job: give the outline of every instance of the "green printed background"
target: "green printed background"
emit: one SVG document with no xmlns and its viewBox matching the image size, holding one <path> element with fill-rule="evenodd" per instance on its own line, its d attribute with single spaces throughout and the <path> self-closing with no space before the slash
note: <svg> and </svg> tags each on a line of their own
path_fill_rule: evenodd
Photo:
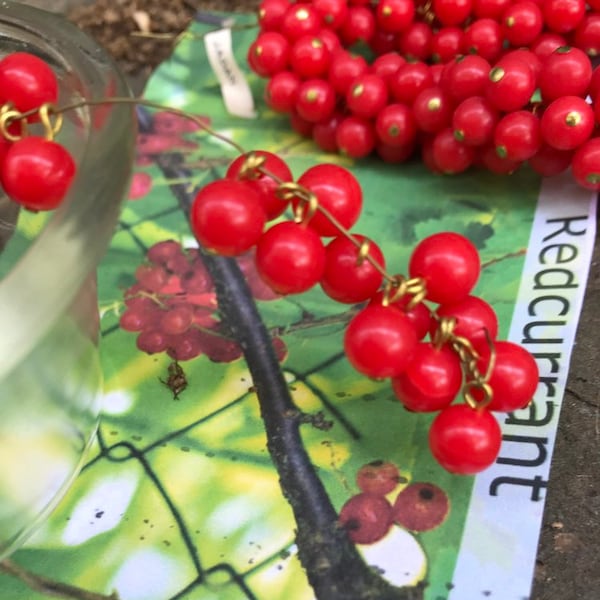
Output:
<svg viewBox="0 0 600 600">
<path fill-rule="evenodd" d="M 175 239 L 187 247 L 195 244 L 168 181 L 155 164 L 135 167 L 152 177 L 152 188 L 144 197 L 126 202 L 117 232 L 98 273 L 106 402 L 97 442 L 77 482 L 42 529 L 13 559 L 33 570 L 104 594 L 116 589 L 122 600 L 243 600 L 305 600 L 313 597 L 295 553 L 293 518 L 265 446 L 265 434 L 252 384 L 243 359 L 229 364 L 212 363 L 204 356 L 182 363 L 189 385 L 177 400 L 163 383 L 170 360 L 165 354 L 149 356 L 136 349 L 135 336 L 118 328 L 125 289 L 134 283 L 134 273 L 149 247 L 162 240 Z M 504 337 L 510 322 L 539 189 L 539 177 L 524 169 L 507 178 L 479 171 L 453 177 L 433 176 L 417 161 L 395 167 L 373 159 L 355 163 L 343 157 L 323 154 L 313 143 L 292 133 L 286 118 L 268 111 L 261 100 L 265 82 L 248 73 L 260 116 L 255 120 L 234 119 L 224 113 L 219 86 L 208 66 L 201 40 L 183 39 L 172 58 L 156 72 L 145 94 L 149 99 L 210 117 L 212 126 L 247 149 L 267 149 L 284 157 L 297 177 L 314 163 L 332 161 L 352 169 L 364 188 L 365 208 L 354 231 L 373 237 L 385 253 L 389 272 L 406 273 L 409 254 L 417 241 L 434 232 L 450 230 L 466 234 L 478 247 L 484 268 L 476 291 L 496 308 Z M 434 482 L 450 497 L 451 513 L 440 527 L 425 533 L 398 532 L 397 568 L 407 582 L 425 582 L 424 597 L 433 600 L 447 597 L 473 480 L 448 474 L 432 460 L 426 444 L 431 416 L 410 414 L 395 400 L 388 384 L 369 381 L 353 371 L 343 357 L 341 343 L 348 307 L 335 304 L 317 288 L 301 296 L 258 303 L 266 326 L 291 329 L 282 335 L 290 353 L 282 366 L 298 407 L 307 412 L 321 411 L 335 424 L 328 432 L 303 425 L 303 441 L 336 509 L 358 491 L 354 478 L 361 465 L 377 459 L 393 461 L 407 480 Z M 186 135 L 186 148 L 176 148 L 195 175 L 186 183 L 195 188 L 221 175 L 236 153 L 224 143 L 201 132 Z M 8 577 L 0 577 L 0 597 L 12 600 L 38 600 L 42 598 Z M 236 58 L 246 73 L 245 56 L 255 30 L 234 32 Z M 208 28 L 197 23 L 191 30 L 199 34 Z"/>
</svg>

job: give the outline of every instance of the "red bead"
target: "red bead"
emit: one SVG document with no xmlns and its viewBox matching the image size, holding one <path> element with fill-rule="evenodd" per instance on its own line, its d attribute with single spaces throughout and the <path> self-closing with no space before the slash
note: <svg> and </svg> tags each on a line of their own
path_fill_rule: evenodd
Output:
<svg viewBox="0 0 600 600">
<path fill-rule="evenodd" d="M 417 344 L 412 360 L 402 374 L 392 379 L 392 388 L 396 396 L 408 410 L 419 412 L 429 412 L 443 409 L 451 403 L 460 391 L 462 383 L 462 371 L 459 357 L 448 345 L 437 348 L 429 343 L 422 343 Z"/>
<path fill-rule="evenodd" d="M 487 408 L 494 411 L 511 412 L 525 408 L 533 398 L 539 382 L 539 372 L 536 361 L 530 353 L 520 345 L 507 341 L 495 341 L 493 349 L 485 345 L 480 347 L 481 358 L 477 365 L 480 373 L 486 374 L 493 353 L 493 367 L 488 382 L 492 390 L 492 398 Z"/>
<path fill-rule="evenodd" d="M 494 133 L 494 143 L 496 148 L 496 152 L 503 158 L 514 161 L 524 161 L 533 156 L 539 149 L 542 142 L 542 138 L 540 130 L 540 120 L 536 115 L 530 112 L 522 110 L 510 113 L 502 117 L 497 124 Z"/>
<path fill-rule="evenodd" d="M 262 279 L 276 292 L 283 295 L 301 293 L 311 288 L 321 279 L 325 265 L 325 249 L 318 234 L 310 228 L 291 222 L 282 222 L 273 226 L 263 234 L 257 245 L 256 252 L 256 267 Z"/>
<path fill-rule="evenodd" d="M 532 52 L 542 61 L 558 48 L 568 45 L 566 39 L 562 36 L 558 34 L 550 32 L 544 32 L 529 45 L 530 52 Z"/>
<path fill-rule="evenodd" d="M 413 109 L 415 120 L 419 129 L 428 133 L 435 133 L 447 127 L 451 124 L 453 106 L 453 102 L 447 93 L 438 87 L 431 87 L 421 91 L 414 100 Z"/>
<path fill-rule="evenodd" d="M 288 41 L 293 42 L 304 35 L 316 35 L 320 30 L 322 26 L 322 17 L 316 8 L 309 4 L 304 3 L 302 4 L 290 5 L 282 19 L 279 31 Z"/>
<path fill-rule="evenodd" d="M 386 82 L 382 78 L 372 74 L 367 74 L 357 77 L 351 85 L 346 95 L 346 105 L 351 112 L 355 115 L 364 118 L 373 118 L 386 106 L 388 99 L 388 94 Z"/>
<path fill-rule="evenodd" d="M 549 102 L 562 96 L 571 95 L 585 97 L 592 77 L 592 66 L 589 58 L 581 49 L 570 47 L 560 47 L 544 60 L 538 82 L 543 101 Z"/>
<path fill-rule="evenodd" d="M 468 56 L 459 57 L 449 64 L 449 68 L 442 84 L 445 90 L 449 92 L 453 99 L 458 102 L 470 97 L 483 95 L 487 83 L 489 74 L 491 67 L 489 62 L 480 56 L 474 55 L 466 55 Z"/>
<path fill-rule="evenodd" d="M 473 163 L 475 156 L 475 151 L 472 146 L 467 145 L 457 139 L 451 127 L 448 127 L 436 133 L 432 143 L 432 158 L 437 167 L 442 173 L 449 174 L 454 174 L 466 171 Z"/>
<path fill-rule="evenodd" d="M 585 188 L 592 190 L 600 190 L 600 138 L 596 137 L 589 140 L 577 149 L 573 157 L 572 164 L 572 173 L 577 183 Z"/>
<path fill-rule="evenodd" d="M 300 77 L 304 79 L 317 78 L 325 76 L 329 68 L 331 57 L 329 49 L 321 40 L 318 36 L 309 34 L 301 37 L 295 41 L 290 50 L 289 59 L 289 63 L 292 70 Z"/>
<path fill-rule="evenodd" d="M 331 116 L 326 119 L 314 124 L 312 131 L 312 137 L 315 142 L 323 151 L 333 153 L 339 152 L 339 148 L 336 137 L 337 135 L 337 130 L 344 117 L 344 115 L 340 112 L 334 112 Z"/>
<path fill-rule="evenodd" d="M 397 47 L 401 54 L 411 59 L 425 61 L 431 56 L 431 45 L 433 37 L 433 32 L 430 26 L 424 23 L 418 22 L 413 22 L 403 34 L 398 38 Z"/>
<path fill-rule="evenodd" d="M 453 59 L 460 51 L 463 45 L 463 38 L 464 34 L 462 29 L 452 26 L 443 27 L 433 34 L 431 45 L 431 57 L 435 62 L 446 63 Z"/>
<path fill-rule="evenodd" d="M 398 68 L 395 74 L 390 77 L 388 83 L 391 95 L 395 101 L 408 105 L 412 104 L 419 92 L 433 86 L 433 79 L 429 65 L 419 61 L 408 62 Z"/>
<path fill-rule="evenodd" d="M 405 148 L 412 146 L 416 138 L 417 128 L 412 110 L 406 104 L 389 104 L 380 111 L 375 120 L 375 128 L 379 141 L 389 146 Z"/>
<path fill-rule="evenodd" d="M 24 112 L 38 108 L 45 103 L 56 104 L 58 97 L 58 83 L 53 70 L 44 60 L 26 52 L 13 52 L 0 60 L 0 106 L 10 102 L 19 111 Z M 27 119 L 36 122 L 39 117 L 33 115 Z"/>
<path fill-rule="evenodd" d="M 359 254 L 360 247 L 344 236 L 339 236 L 333 239 L 326 247 L 326 259 L 325 270 L 320 283 L 323 290 L 328 296 L 341 303 L 353 304 L 365 301 L 372 297 L 377 291 L 381 285 L 383 278 L 380 270 L 386 268 L 383 254 L 377 244 L 361 235 L 354 234 L 352 237 L 360 244 L 368 242 L 368 257 L 380 266 L 378 271 L 369 260 Z"/>
<path fill-rule="evenodd" d="M 256 244 L 262 233 L 266 220 L 266 215 L 262 205 L 259 192 L 246 182 L 229 179 L 224 179 L 212 182 L 203 187 L 195 196 L 190 213 L 190 222 L 192 230 L 198 241 L 208 249 L 223 255 L 231 256 L 243 253 Z"/>
<path fill-rule="evenodd" d="M 470 15 L 472 7 L 472 0 L 433 0 L 432 5 L 432 9 L 438 21 L 445 27 L 461 25 Z"/>
<path fill-rule="evenodd" d="M 297 74 L 290 71 L 281 71 L 269 79 L 265 88 L 265 101 L 270 108 L 278 112 L 288 113 L 294 110 L 301 81 Z"/>
<path fill-rule="evenodd" d="M 449 472 L 457 474 L 471 475 L 486 469 L 494 463 L 498 455 L 501 444 L 501 430 L 494 416 L 486 410 L 475 410 L 466 405 L 461 404 L 450 406 L 442 410 L 434 420 L 429 433 L 429 445 L 434 458 Z"/>
<path fill-rule="evenodd" d="M 362 158 L 367 156 L 372 153 L 375 148 L 376 142 L 376 138 L 374 126 L 371 120 L 356 116 L 350 116 L 343 119 L 338 127 L 336 135 L 336 141 L 341 153 L 354 158 Z"/>
<path fill-rule="evenodd" d="M 422 301 L 409 309 L 407 308 L 412 298 L 408 293 L 400 298 L 389 303 L 389 306 L 401 311 L 409 320 L 413 326 L 418 340 L 422 340 L 429 332 L 432 321 L 431 313 L 427 306 Z M 375 294 L 371 299 L 370 304 L 383 304 L 384 294 L 381 290 Z"/>
<path fill-rule="evenodd" d="M 378 305 L 370 304 L 353 317 L 346 330 L 344 338 L 344 347 L 347 358 L 354 368 L 361 373 L 369 377 L 376 378 L 394 377 L 400 375 L 408 365 L 412 357 L 417 344 L 417 339 L 415 331 L 408 318 L 395 308 Z"/>
<path fill-rule="evenodd" d="M 301 83 L 298 89 L 298 93 L 296 99 L 295 110 L 306 122 L 315 123 L 328 119 L 334 112 L 336 105 L 336 97 L 335 92 L 329 81 L 322 79 L 310 79 Z"/>
<path fill-rule="evenodd" d="M 261 30 L 266 31 L 278 31 L 280 28 L 284 17 L 289 8 L 290 4 L 288 0 L 262 0 L 258 9 L 258 20 Z"/>
<path fill-rule="evenodd" d="M 600 52 L 600 15 L 596 14 L 589 14 L 584 17 L 575 30 L 573 37 L 573 45 L 582 50 L 591 57 L 596 57 Z"/>
<path fill-rule="evenodd" d="M 348 170 L 335 164 L 323 163 L 314 166 L 305 171 L 297 180 L 298 184 L 315 194 L 319 205 L 335 218 L 340 225 L 348 230 L 355 224 L 360 215 L 362 207 L 362 191 L 359 183 L 355 176 Z M 339 229 L 323 214 L 318 211 L 307 221 L 308 226 L 322 236 L 335 236 L 339 235 Z M 295 209 L 302 205 L 302 201 L 295 199 L 292 202 Z"/>
<path fill-rule="evenodd" d="M 504 38 L 514 47 L 526 46 L 534 41 L 541 33 L 544 25 L 542 12 L 539 6 L 535 3 L 529 0 L 521 0 L 507 7 L 502 16 L 502 29 Z"/>
<path fill-rule="evenodd" d="M 475 146 L 482 146 L 492 141 L 495 127 L 499 120 L 499 113 L 485 98 L 478 96 L 473 96 L 462 101 L 456 108 L 453 114 L 452 121 L 452 126 L 455 137 L 466 145 Z"/>
<path fill-rule="evenodd" d="M 489 18 L 496 21 L 499 21 L 506 8 L 512 4 L 512 0 L 473 0 L 473 14 L 479 19 Z"/>
<path fill-rule="evenodd" d="M 582 144 L 591 137 L 595 125 L 594 112 L 591 106 L 582 98 L 578 96 L 563 96 L 551 102 L 544 111 L 541 118 L 541 133 L 544 140 L 548 145 L 560 150 L 573 150 Z"/>
<path fill-rule="evenodd" d="M 500 111 L 509 112 L 519 110 L 528 104 L 536 88 L 536 81 L 533 71 L 525 61 L 516 59 L 501 60 L 490 70 L 489 79 L 485 91 L 485 96 L 490 103 Z"/>
<path fill-rule="evenodd" d="M 342 25 L 346 18 L 348 13 L 348 8 L 346 0 L 312 0 L 312 5 L 320 15 L 325 26 L 334 30 L 339 28 Z"/>
<path fill-rule="evenodd" d="M 586 4 L 585 0 L 545 0 L 542 4 L 542 10 L 545 27 L 552 31 L 563 34 L 573 31 L 584 18 L 586 11 Z"/>
<path fill-rule="evenodd" d="M 377 57 L 374 61 L 371 66 L 373 74 L 383 79 L 389 85 L 389 81 L 397 72 L 402 65 L 406 64 L 406 60 L 395 51 L 391 51 Z"/>
<path fill-rule="evenodd" d="M 409 271 L 410 277 L 420 277 L 425 280 L 427 297 L 431 301 L 443 304 L 460 301 L 470 294 L 478 279 L 480 270 L 480 262 L 478 252 L 472 242 L 462 235 L 452 232 L 441 232 L 430 236 L 420 241 L 412 252 L 409 263 Z"/>
<path fill-rule="evenodd" d="M 260 34 L 254 42 L 250 45 L 247 55 L 247 60 L 252 70 L 262 77 L 270 77 L 277 73 L 286 69 L 288 65 L 289 54 L 290 48 L 288 40 L 280 33 L 275 31 L 268 31 Z"/>
<path fill-rule="evenodd" d="M 35 136 L 29 136 L 12 143 L 8 149 L 0 166 L 0 181 L 7 195 L 14 201 L 31 210 L 52 210 L 59 206 L 69 190 L 76 173 L 76 165 L 69 152 L 61 145 L 56 142 Z"/>
<path fill-rule="evenodd" d="M 384 31 L 396 34 L 403 32 L 411 25 L 415 16 L 415 5 L 413 0 L 380 0 L 375 10 L 376 22 L 378 27 Z"/>
<path fill-rule="evenodd" d="M 288 182 L 293 180 L 292 174 L 286 163 L 276 155 L 270 152 L 258 150 L 252 153 L 265 159 L 262 168 L 266 173 L 258 169 L 246 174 L 243 180 L 245 184 L 258 192 L 263 209 L 268 221 L 282 214 L 287 206 L 287 202 L 281 199 L 277 194 L 278 180 Z M 226 172 L 226 177 L 230 179 L 240 179 L 240 170 L 247 159 L 247 155 L 241 155 L 230 164 Z"/>
<path fill-rule="evenodd" d="M 343 45 L 348 47 L 360 41 L 368 43 L 375 33 L 376 29 L 375 17 L 373 13 L 369 8 L 362 6 L 350 6 L 345 20 L 339 30 L 339 35 Z"/>
<path fill-rule="evenodd" d="M 340 51 L 333 56 L 330 66 L 328 77 L 330 83 L 338 95 L 345 96 L 354 80 L 361 75 L 367 72 L 368 65 L 365 59 L 359 55 L 354 55 L 346 51 Z"/>
<path fill-rule="evenodd" d="M 539 174 L 546 177 L 557 175 L 565 171 L 570 167 L 574 151 L 559 150 L 553 147 L 543 143 L 537 153 L 527 161 L 533 170 Z"/>
<path fill-rule="evenodd" d="M 498 334 L 498 318 L 493 308 L 484 300 L 476 296 L 469 295 L 462 300 L 454 303 L 440 305 L 436 311 L 438 317 L 455 317 L 456 323 L 453 332 L 456 336 L 463 337 L 476 344 L 486 344 L 488 339 L 495 340 Z M 437 323 L 433 319 L 432 323 Z"/>
</svg>

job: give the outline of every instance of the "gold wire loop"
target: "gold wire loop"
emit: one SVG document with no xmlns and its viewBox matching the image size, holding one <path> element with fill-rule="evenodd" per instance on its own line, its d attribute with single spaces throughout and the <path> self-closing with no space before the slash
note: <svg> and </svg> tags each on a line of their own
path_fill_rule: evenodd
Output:
<svg viewBox="0 0 600 600">
<path fill-rule="evenodd" d="M 56 110 L 56 109 L 51 103 L 43 103 L 38 110 L 41 124 L 44 128 L 46 141 L 47 140 L 51 141 L 60 130 L 63 123 L 63 116 L 61 112 Z"/>
<path fill-rule="evenodd" d="M 239 177 L 242 179 L 259 179 L 263 174 L 260 169 L 266 161 L 266 157 L 260 155 L 253 151 L 246 154 L 239 172 Z"/>
<path fill-rule="evenodd" d="M 371 245 L 369 240 L 364 239 L 360 244 L 357 255 L 356 266 L 361 266 L 368 257 Z"/>
<path fill-rule="evenodd" d="M 465 378 L 465 382 L 463 386 L 462 393 L 464 399 L 467 404 L 473 408 L 481 409 L 489 405 L 493 397 L 493 391 L 489 383 L 490 378 L 495 364 L 495 350 L 492 339 L 486 329 L 486 336 L 488 344 L 490 348 L 490 358 L 485 373 L 481 373 L 478 367 L 478 362 L 481 357 L 468 339 L 460 336 L 453 336 L 451 340 L 452 347 L 458 355 L 463 367 Z M 473 393 L 476 390 L 483 396 L 478 400 Z"/>
<path fill-rule="evenodd" d="M 22 113 L 15 109 L 12 104 L 8 103 L 0 107 L 0 134 L 7 140 L 12 142 L 20 140 L 27 133 L 27 121 L 23 117 Z M 20 121 L 21 125 L 21 130 L 20 134 L 15 134 L 9 131 L 9 127 L 16 121 Z"/>
<path fill-rule="evenodd" d="M 314 216 L 319 207 L 317 196 L 314 193 L 295 182 L 283 182 L 278 185 L 276 192 L 277 196 L 283 200 L 289 201 L 296 198 L 302 201 L 298 204 L 294 211 L 294 221 L 299 224 L 305 224 Z"/>
<path fill-rule="evenodd" d="M 489 405 L 492 400 L 493 392 L 489 383 L 481 381 L 471 381 L 464 384 L 462 392 L 464 400 L 471 408 L 480 410 Z M 482 397 L 478 400 L 474 394 L 475 391 L 479 392 Z"/>
<path fill-rule="evenodd" d="M 454 316 L 444 316 L 438 319 L 438 323 L 433 338 L 432 342 L 435 347 L 439 349 L 445 344 L 453 341 L 456 336 L 454 336 L 454 331 L 456 326 L 457 320 Z M 462 358 L 459 351 L 459 356 L 462 363 Z"/>
<path fill-rule="evenodd" d="M 426 283 L 424 279 L 419 277 L 406 279 L 406 293 L 410 294 L 411 298 L 406 307 L 407 310 L 410 310 L 425 299 L 427 291 L 426 288 Z"/>
<path fill-rule="evenodd" d="M 383 290 L 382 305 L 386 307 L 402 298 L 407 292 L 407 281 L 405 277 L 399 274 L 397 274 L 386 280 Z"/>
</svg>

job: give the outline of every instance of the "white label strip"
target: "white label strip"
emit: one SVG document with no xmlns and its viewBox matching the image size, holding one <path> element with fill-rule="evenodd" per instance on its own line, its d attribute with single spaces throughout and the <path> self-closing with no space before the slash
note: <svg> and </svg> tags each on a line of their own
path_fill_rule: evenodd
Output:
<svg viewBox="0 0 600 600">
<path fill-rule="evenodd" d="M 449 598 L 453 600 L 480 600 L 485 597 L 507 600 L 523 600 L 529 598 L 532 583 L 551 460 L 574 340 L 584 295 L 594 243 L 596 224 L 596 195 L 575 185 L 570 172 L 543 182 L 533 225 L 519 291 L 508 338 L 523 345 L 535 356 L 540 372 L 540 381 L 533 404 L 528 408 L 508 415 L 499 415 L 503 431 L 503 443 L 499 457 L 494 466 L 476 477 Z"/>
<path fill-rule="evenodd" d="M 203 38 L 210 65 L 219 82 L 224 103 L 227 111 L 232 115 L 244 118 L 256 118 L 256 112 L 252 92 L 246 79 L 235 59 L 232 48 L 231 28 L 224 28 L 209 33 Z"/>
</svg>

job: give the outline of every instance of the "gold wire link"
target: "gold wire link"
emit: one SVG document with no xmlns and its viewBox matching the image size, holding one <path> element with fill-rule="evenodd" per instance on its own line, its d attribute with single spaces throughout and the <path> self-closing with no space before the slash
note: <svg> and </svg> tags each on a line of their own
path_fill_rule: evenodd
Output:
<svg viewBox="0 0 600 600">
<path fill-rule="evenodd" d="M 62 112 L 57 112 L 54 106 L 48 102 L 40 106 L 39 111 L 39 115 L 40 121 L 45 131 L 45 136 L 46 140 L 52 141 L 61 128 L 63 123 L 63 116 Z"/>
<path fill-rule="evenodd" d="M 239 177 L 242 179 L 257 179 L 264 175 L 261 169 L 266 161 L 266 157 L 260 155 L 253 151 L 249 151 L 244 157 L 244 160 L 239 172 Z"/>
<path fill-rule="evenodd" d="M 283 182 L 278 185 L 276 192 L 277 196 L 286 201 L 296 198 L 303 202 L 299 203 L 294 211 L 294 221 L 299 224 L 308 222 L 315 214 L 319 207 L 317 196 L 312 192 L 296 182 Z"/>
<path fill-rule="evenodd" d="M 447 317 L 443 317 L 439 318 L 436 330 L 433 336 L 432 342 L 436 349 L 441 348 L 444 344 L 453 342 L 454 340 L 458 340 L 463 338 L 457 338 L 454 334 L 455 326 L 456 328 L 457 319 L 451 316 Z M 464 358 L 457 349 L 462 363 Z"/>
<path fill-rule="evenodd" d="M 386 307 L 395 302 L 396 302 L 405 296 L 407 292 L 407 279 L 399 274 L 391 277 L 385 281 L 383 292 L 382 305 Z"/>
<path fill-rule="evenodd" d="M 476 409 L 483 409 L 491 402 L 493 395 L 493 390 L 488 383 L 495 364 L 495 350 L 493 342 L 486 329 L 485 331 L 486 339 L 490 349 L 490 359 L 485 373 L 481 373 L 477 365 L 480 358 L 479 354 L 468 339 L 460 336 L 451 336 L 450 342 L 454 350 L 458 355 L 462 365 L 465 378 L 462 391 L 463 398 L 468 405 Z M 481 395 L 481 399 L 475 396 L 475 390 Z M 440 323 L 444 321 L 443 317 L 440 321 Z"/>
<path fill-rule="evenodd" d="M 424 279 L 419 277 L 411 278 L 406 280 L 406 284 L 407 288 L 406 292 L 411 296 L 411 300 L 406 304 L 406 309 L 410 310 L 425 299 L 427 291 L 426 288 L 426 283 Z"/>
<path fill-rule="evenodd" d="M 8 103 L 0 107 L 0 134 L 7 140 L 13 142 L 18 141 L 27 134 L 27 121 L 23 118 L 23 114 L 14 108 L 12 104 Z M 20 134 L 14 134 L 9 131 L 9 127 L 16 121 L 20 121 L 21 125 L 21 130 Z"/>
<path fill-rule="evenodd" d="M 473 382 L 466 382 L 463 387 L 462 393 L 465 401 L 470 407 L 476 410 L 481 410 L 490 404 L 493 394 L 491 387 L 488 382 L 471 381 Z M 476 390 L 482 394 L 482 398 L 477 399 L 473 393 Z"/>
<path fill-rule="evenodd" d="M 371 246 L 370 240 L 364 239 L 360 244 L 358 249 L 358 253 L 356 262 L 356 266 L 362 265 L 368 257 Z"/>
<path fill-rule="evenodd" d="M 425 280 L 418 277 L 408 279 L 400 273 L 392 276 L 386 276 L 383 292 L 383 299 L 382 304 L 385 306 L 398 301 L 408 294 L 411 298 L 407 303 L 405 309 L 410 310 L 425 299 L 426 295 L 426 291 Z"/>
</svg>

